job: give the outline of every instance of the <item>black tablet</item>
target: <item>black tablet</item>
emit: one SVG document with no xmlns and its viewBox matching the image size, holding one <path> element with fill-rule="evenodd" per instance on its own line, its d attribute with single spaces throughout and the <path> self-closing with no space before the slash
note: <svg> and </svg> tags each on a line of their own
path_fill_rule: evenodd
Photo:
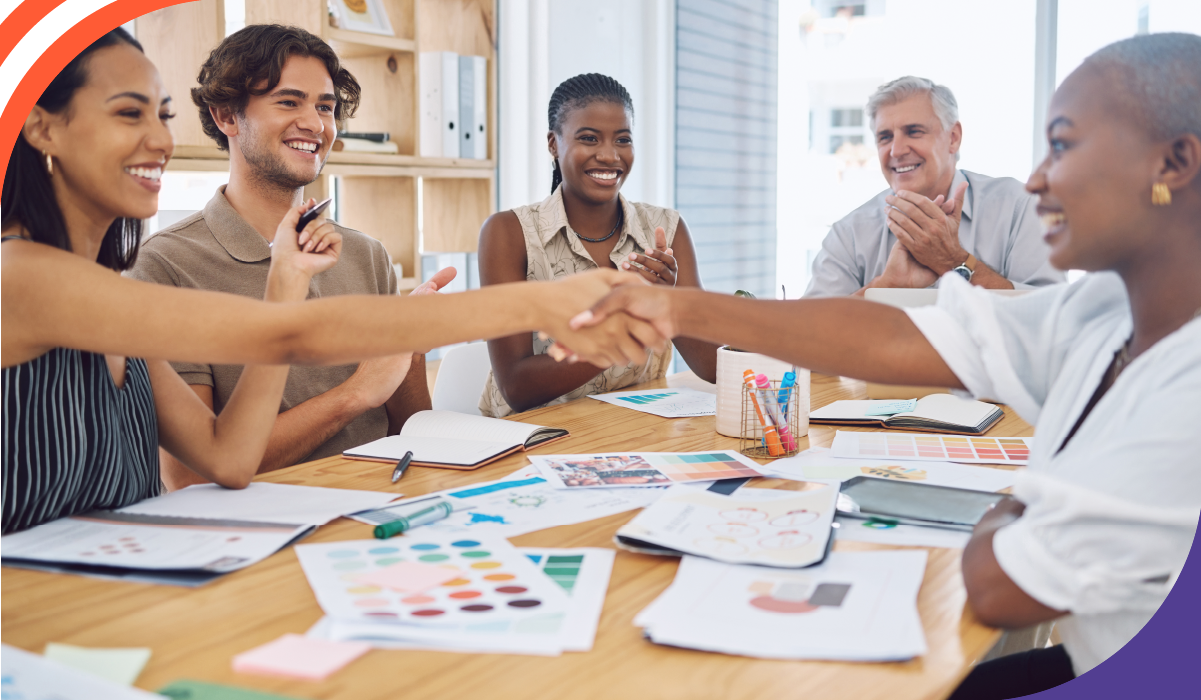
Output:
<svg viewBox="0 0 1201 700">
<path fill-rule="evenodd" d="M 944 527 L 970 531 L 989 509 L 1007 496 L 1002 494 L 861 476 L 842 482 L 838 504 L 838 514 L 851 517 L 887 519 L 901 523 Z"/>
</svg>

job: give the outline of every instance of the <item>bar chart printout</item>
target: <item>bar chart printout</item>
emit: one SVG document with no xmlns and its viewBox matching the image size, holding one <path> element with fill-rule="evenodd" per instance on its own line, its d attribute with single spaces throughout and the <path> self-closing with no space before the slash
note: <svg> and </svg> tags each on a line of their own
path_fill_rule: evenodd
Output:
<svg viewBox="0 0 1201 700">
<path fill-rule="evenodd" d="M 1001 438 L 928 434 L 838 431 L 832 447 L 833 455 L 837 457 L 859 458 L 927 460 L 995 464 L 1026 465 L 1029 458 L 1029 438 Z"/>
</svg>

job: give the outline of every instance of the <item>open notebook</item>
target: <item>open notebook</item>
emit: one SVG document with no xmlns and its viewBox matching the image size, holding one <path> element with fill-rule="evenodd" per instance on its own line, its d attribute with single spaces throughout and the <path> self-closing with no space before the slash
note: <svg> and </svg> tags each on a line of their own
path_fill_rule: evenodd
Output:
<svg viewBox="0 0 1201 700">
<path fill-rule="evenodd" d="M 413 465 L 464 470 L 472 470 L 519 450 L 527 450 L 570 435 L 567 430 L 447 411 L 427 410 L 416 413 L 407 420 L 399 435 L 386 437 L 343 452 L 345 458 L 397 462 L 410 450 L 414 453 Z"/>
<path fill-rule="evenodd" d="M 983 434 L 1004 415 L 999 406 L 946 394 L 932 394 L 916 401 L 916 407 L 910 411 L 888 415 L 868 415 L 882 405 L 894 403 L 889 401 L 847 400 L 837 401 L 811 412 L 809 418 L 810 422 L 846 425 L 875 426 L 906 430 L 976 435 Z"/>
</svg>

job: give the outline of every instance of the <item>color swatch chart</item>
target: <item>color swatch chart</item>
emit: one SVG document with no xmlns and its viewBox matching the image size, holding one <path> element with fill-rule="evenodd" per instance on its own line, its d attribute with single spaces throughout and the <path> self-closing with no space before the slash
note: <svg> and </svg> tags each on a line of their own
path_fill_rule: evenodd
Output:
<svg viewBox="0 0 1201 700">
<path fill-rule="evenodd" d="M 674 392 L 669 393 L 649 394 L 626 396 L 618 397 L 618 400 L 638 404 L 644 404 L 654 402 L 658 400 L 674 396 Z"/>
<path fill-rule="evenodd" d="M 957 436 L 934 434 L 890 433 L 870 432 L 866 433 L 838 431 L 831 450 L 836 457 L 912 460 L 924 460 L 1023 465 L 1029 460 L 1029 438 L 1002 438 Z"/>
<path fill-rule="evenodd" d="M 585 557 L 583 554 L 560 555 L 536 554 L 527 553 L 526 556 L 537 566 L 554 582 L 569 595 L 573 592 L 579 578 Z"/>
<path fill-rule="evenodd" d="M 710 393 L 684 388 L 652 392 L 631 391 L 589 395 L 589 398 L 611 404 L 666 418 L 694 417 L 716 415 L 716 396 Z"/>
<path fill-rule="evenodd" d="M 711 453 L 707 454 L 669 454 L 657 455 L 650 459 L 651 463 L 658 467 L 674 481 L 690 481 L 760 476 L 758 471 L 748 467 L 736 460 L 732 459 L 728 453 Z"/>
<path fill-rule="evenodd" d="M 499 538 L 468 538 L 435 535 L 398 537 L 384 542 L 378 540 L 356 541 L 296 546 L 297 554 L 323 611 L 338 619 L 429 625 L 444 628 L 508 627 L 509 623 L 520 625 L 534 613 L 556 613 L 558 617 L 567 610 L 567 595 L 509 543 Z"/>
</svg>

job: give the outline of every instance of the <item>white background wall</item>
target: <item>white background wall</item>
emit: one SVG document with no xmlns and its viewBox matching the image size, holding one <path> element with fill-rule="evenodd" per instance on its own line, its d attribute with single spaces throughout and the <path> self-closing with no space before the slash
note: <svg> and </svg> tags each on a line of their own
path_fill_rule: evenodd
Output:
<svg viewBox="0 0 1201 700">
<path fill-rule="evenodd" d="M 551 161 L 546 145 L 548 102 L 557 84 L 577 74 L 595 72 L 612 76 L 630 92 L 634 105 L 635 165 L 622 191 L 628 199 L 673 207 L 674 61 L 674 0 L 608 0 L 602 3 L 579 0 L 499 0 L 499 208 L 503 210 L 544 199 L 550 193 Z"/>
</svg>

